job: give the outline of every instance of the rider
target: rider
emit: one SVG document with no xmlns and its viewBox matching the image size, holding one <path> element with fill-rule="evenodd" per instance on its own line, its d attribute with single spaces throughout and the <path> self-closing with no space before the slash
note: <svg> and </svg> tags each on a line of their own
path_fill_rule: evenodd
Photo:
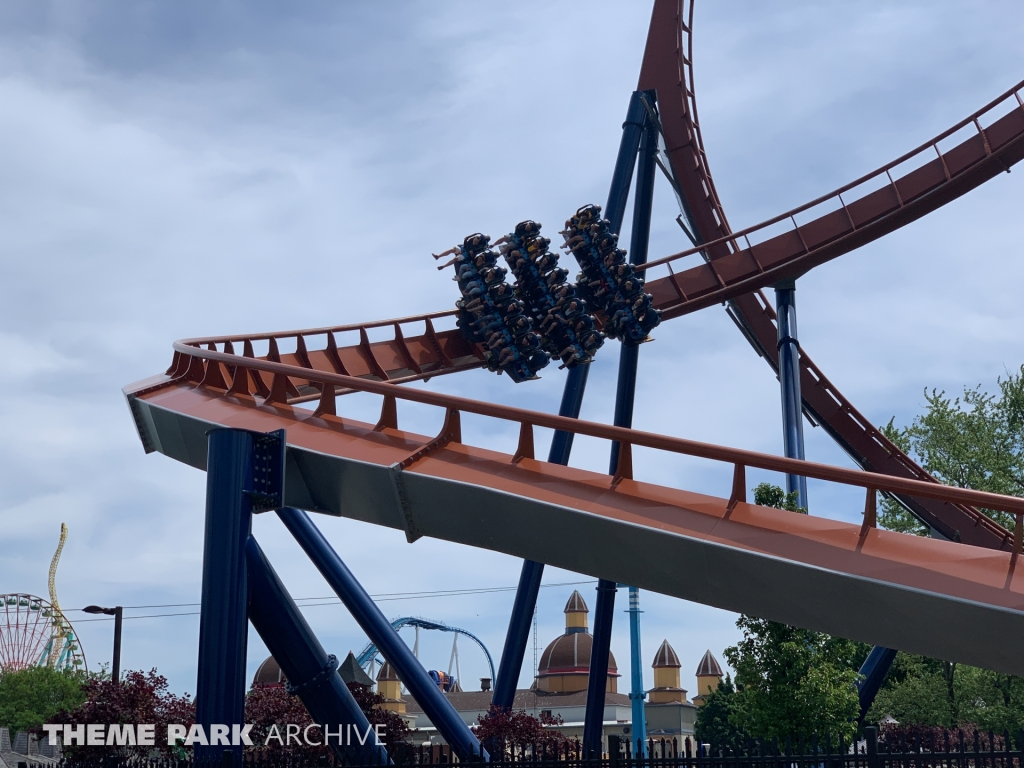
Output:
<svg viewBox="0 0 1024 768">
<path fill-rule="evenodd" d="M 520 239 L 525 239 L 539 233 L 542 225 L 532 220 L 526 220 L 516 225 L 514 232 L 515 236 Z"/>
</svg>

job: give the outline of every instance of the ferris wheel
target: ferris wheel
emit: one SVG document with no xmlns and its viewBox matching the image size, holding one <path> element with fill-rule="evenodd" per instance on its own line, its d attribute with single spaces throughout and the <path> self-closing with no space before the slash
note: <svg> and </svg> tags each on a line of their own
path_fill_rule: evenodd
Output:
<svg viewBox="0 0 1024 768">
<path fill-rule="evenodd" d="M 47 600 L 30 594 L 18 593 L 0 595 L 0 671 L 13 671 L 35 666 L 49 666 L 61 670 L 87 670 L 85 658 L 75 632 L 63 614 Z"/>
<path fill-rule="evenodd" d="M 87 671 L 85 657 L 74 629 L 61 610 L 57 599 L 55 579 L 57 567 L 68 533 L 66 525 L 62 522 L 59 542 L 50 566 L 48 582 L 50 601 L 30 594 L 18 593 L 0 595 L 0 672 L 13 671 L 35 666 L 45 666 L 64 671 Z"/>
</svg>

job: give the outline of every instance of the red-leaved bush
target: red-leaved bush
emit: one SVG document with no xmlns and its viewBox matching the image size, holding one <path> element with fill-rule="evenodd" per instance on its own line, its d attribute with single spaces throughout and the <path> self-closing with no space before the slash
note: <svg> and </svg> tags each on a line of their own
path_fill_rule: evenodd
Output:
<svg viewBox="0 0 1024 768">
<path fill-rule="evenodd" d="M 486 714 L 479 717 L 475 732 L 479 740 L 485 747 L 493 759 L 500 757 L 507 758 L 529 755 L 544 756 L 555 756 L 579 751 L 579 742 L 575 739 L 569 739 L 556 729 L 547 726 L 559 726 L 563 724 L 562 718 L 544 713 L 538 718 L 531 715 L 524 710 L 505 709 L 492 706 Z"/>
</svg>

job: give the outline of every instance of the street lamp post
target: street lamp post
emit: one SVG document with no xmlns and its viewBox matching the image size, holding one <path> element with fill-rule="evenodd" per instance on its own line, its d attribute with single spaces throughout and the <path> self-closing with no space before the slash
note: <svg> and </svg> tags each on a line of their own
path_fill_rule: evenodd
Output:
<svg viewBox="0 0 1024 768">
<path fill-rule="evenodd" d="M 113 608 L 102 607 L 94 605 L 90 605 L 81 610 L 87 613 L 109 615 L 114 616 L 114 637 L 112 667 L 112 673 L 111 678 L 115 683 L 119 682 L 121 646 L 122 620 L 122 606 L 117 606 Z"/>
</svg>

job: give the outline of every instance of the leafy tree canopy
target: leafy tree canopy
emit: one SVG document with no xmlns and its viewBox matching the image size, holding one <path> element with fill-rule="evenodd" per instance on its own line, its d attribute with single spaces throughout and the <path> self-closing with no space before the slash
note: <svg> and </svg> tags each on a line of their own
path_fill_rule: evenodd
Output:
<svg viewBox="0 0 1024 768">
<path fill-rule="evenodd" d="M 907 427 L 896 427 L 893 419 L 881 429 L 885 435 L 940 481 L 950 485 L 1017 496 L 1024 494 L 1024 365 L 1018 372 L 997 380 L 998 394 L 983 392 L 981 385 L 964 389 L 962 396 L 951 399 L 944 391 L 925 390 L 926 410 Z M 886 498 L 880 507 L 879 524 L 891 530 L 927 535 L 927 529 L 894 500 Z M 1013 516 L 1000 511 L 982 510 L 1009 530 L 1013 528 Z"/>
<path fill-rule="evenodd" d="M 476 736 L 487 749 L 493 759 L 498 756 L 510 758 L 534 747 L 542 754 L 558 754 L 564 752 L 567 746 L 578 750 L 579 744 L 574 740 L 570 740 L 557 730 L 545 726 L 558 726 L 564 724 L 561 717 L 542 712 L 540 717 L 535 717 L 524 710 L 505 709 L 500 707 L 492 706 L 485 715 L 478 716 L 478 723 L 475 729 Z"/>
<path fill-rule="evenodd" d="M 88 679 L 84 673 L 59 671 L 45 666 L 38 666 L 15 671 L 4 672 L 0 677 L 0 726 L 7 726 L 12 734 L 18 731 L 37 729 L 44 723 L 53 722 L 52 718 L 63 710 L 74 709 L 87 698 L 83 688 Z"/>
<path fill-rule="evenodd" d="M 739 729 L 756 738 L 784 740 L 789 737 L 810 736 L 848 740 L 854 735 L 859 707 L 856 687 L 857 671 L 867 652 L 866 646 L 836 637 L 748 616 L 741 616 L 736 623 L 744 634 L 739 643 L 725 650 L 725 657 L 736 673 L 737 700 L 730 719 Z"/>
<path fill-rule="evenodd" d="M 699 742 L 717 745 L 737 745 L 746 741 L 748 737 L 739 724 L 741 720 L 737 710 L 738 704 L 736 689 L 730 674 L 727 673 L 717 689 L 705 696 L 703 703 L 697 711 L 695 726 L 695 735 Z"/>
<path fill-rule="evenodd" d="M 1015 733 L 1024 728 L 1024 679 L 983 669 L 931 659 L 921 656 L 899 653 L 887 679 L 866 718 L 867 722 L 877 722 L 889 715 L 902 725 L 950 728 Z"/>
<path fill-rule="evenodd" d="M 897 427 L 893 418 L 882 430 L 885 435 L 941 482 L 951 485 L 1018 496 L 1024 494 L 1024 365 L 1017 372 L 996 380 L 998 392 L 990 395 L 979 386 L 964 389 L 961 397 L 951 398 L 939 390 L 924 391 L 926 410 L 906 427 Z M 1015 732 L 1024 726 L 1024 679 L 986 670 L 899 652 L 887 678 L 866 718 L 873 723 L 888 715 L 908 726 L 963 727 Z M 887 529 L 926 536 L 930 531 L 892 498 L 884 498 L 879 513 L 879 524 Z M 1015 527 L 1012 516 L 995 510 L 981 510 L 1009 529 Z"/>
<path fill-rule="evenodd" d="M 808 509 L 798 506 L 798 493 L 794 491 L 787 494 L 782 488 L 766 482 L 763 482 L 754 488 L 754 504 L 786 510 L 806 514 Z"/>
<path fill-rule="evenodd" d="M 156 724 L 156 733 L 166 733 L 167 724 L 191 724 L 194 720 L 194 704 L 188 696 L 178 696 L 169 692 L 167 680 L 154 669 L 147 672 L 131 670 L 125 672 L 119 681 L 103 678 L 91 678 L 84 686 L 84 699 L 78 705 L 55 716 L 50 722 L 75 725 L 95 723 L 112 724 Z M 79 763 L 99 763 L 106 757 L 128 758 L 132 756 L 145 757 L 152 748 L 148 747 L 66 745 L 66 752 Z M 182 756 L 166 745 L 165 739 L 156 738 L 155 747 L 169 756 Z"/>
</svg>

